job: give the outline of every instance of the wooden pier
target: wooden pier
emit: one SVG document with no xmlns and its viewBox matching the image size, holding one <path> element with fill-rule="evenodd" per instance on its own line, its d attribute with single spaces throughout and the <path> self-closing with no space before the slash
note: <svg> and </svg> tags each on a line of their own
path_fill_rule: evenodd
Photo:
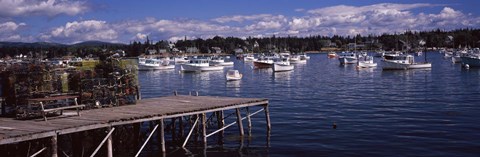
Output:
<svg viewBox="0 0 480 157">
<path fill-rule="evenodd" d="M 22 120 L 17 120 L 10 118 L 0 118 L 0 145 L 44 138 L 51 138 L 50 149 L 52 156 L 57 156 L 56 140 L 57 136 L 79 132 L 103 128 L 108 128 L 110 132 L 108 134 L 102 142 L 99 147 L 107 140 L 108 156 L 112 156 L 111 149 L 112 140 L 110 135 L 115 130 L 115 126 L 139 123 L 142 122 L 159 122 L 146 141 L 145 145 L 153 132 L 159 127 L 162 142 L 162 151 L 165 152 L 164 127 L 164 120 L 179 118 L 186 116 L 195 116 L 197 119 L 191 128 L 190 133 L 187 137 L 183 146 L 188 142 L 190 135 L 196 126 L 201 129 L 204 143 L 207 144 L 207 138 L 213 134 L 221 132 L 228 127 L 235 124 L 224 125 L 223 111 L 228 110 L 232 110 L 236 112 L 237 119 L 236 122 L 242 137 L 244 134 L 242 120 L 247 118 L 249 130 L 251 126 L 250 116 L 258 113 L 264 111 L 267 125 L 266 128 L 269 133 L 271 128 L 268 110 L 268 99 L 252 98 L 214 97 L 208 96 L 189 96 L 179 95 L 177 96 L 171 96 L 139 100 L 136 105 L 131 105 L 80 111 L 81 116 L 69 116 L 49 117 L 48 122 L 42 119 Z M 207 113 L 215 114 L 219 123 L 218 130 L 208 133 L 205 127 Z M 249 107 L 259 106 L 259 110 L 250 114 Z M 240 112 L 242 108 L 246 108 L 245 118 Z M 36 153 L 46 150 L 44 149 Z M 92 156 L 96 153 L 97 149 Z M 143 149 L 142 147 L 139 152 Z"/>
</svg>

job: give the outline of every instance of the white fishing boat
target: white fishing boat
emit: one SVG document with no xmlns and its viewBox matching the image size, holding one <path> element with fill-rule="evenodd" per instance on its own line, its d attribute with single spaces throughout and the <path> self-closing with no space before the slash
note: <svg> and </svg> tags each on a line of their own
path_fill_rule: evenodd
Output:
<svg viewBox="0 0 480 157">
<path fill-rule="evenodd" d="M 369 68 L 376 67 L 377 65 L 377 63 L 374 63 L 373 58 L 372 56 L 365 56 L 367 57 L 363 57 L 363 59 L 359 59 L 358 66 L 360 68 Z"/>
<path fill-rule="evenodd" d="M 374 53 L 374 57 L 383 57 L 385 55 L 385 51 L 377 51 Z"/>
<path fill-rule="evenodd" d="M 280 59 L 274 62 L 273 67 L 273 71 L 275 72 L 290 71 L 294 69 L 294 66 L 290 64 L 289 60 L 287 59 L 289 58 L 283 58 L 281 59 Z"/>
<path fill-rule="evenodd" d="M 259 57 L 257 60 L 253 61 L 254 66 L 257 68 L 271 68 L 274 62 L 274 60 L 270 57 L 262 56 L 264 57 Z"/>
<path fill-rule="evenodd" d="M 305 62 L 307 62 L 306 58 L 303 58 L 299 55 L 292 55 L 289 60 L 291 64 L 307 63 Z"/>
<path fill-rule="evenodd" d="M 299 54 L 301 60 L 309 60 L 310 59 L 310 55 L 309 57 L 306 53 L 303 53 Z"/>
<path fill-rule="evenodd" d="M 333 51 L 329 51 L 331 52 L 328 52 L 327 56 L 328 54 L 328 58 L 336 58 L 337 57 L 337 53 Z"/>
<path fill-rule="evenodd" d="M 338 58 L 341 65 L 342 64 L 355 64 L 357 63 L 357 59 L 358 59 L 355 53 L 347 52 L 342 52 L 339 56 Z"/>
<path fill-rule="evenodd" d="M 169 64 L 169 60 L 157 59 L 145 59 L 145 61 L 140 62 L 140 60 L 139 59 L 138 70 L 161 70 L 174 69 L 175 67 L 175 65 L 171 65 Z"/>
<path fill-rule="evenodd" d="M 177 64 L 183 64 L 188 62 L 190 60 L 186 57 L 184 56 L 180 56 L 178 57 L 174 57 L 173 59 L 176 65 Z"/>
<path fill-rule="evenodd" d="M 431 68 L 431 63 L 427 62 L 415 62 L 414 60 L 414 56 L 410 55 L 400 54 L 396 54 L 398 55 L 385 55 L 383 60 L 382 61 L 382 69 L 385 70 L 401 70 L 414 69 L 418 69 Z"/>
<path fill-rule="evenodd" d="M 452 55 L 451 60 L 452 58 L 452 63 L 458 63 L 462 62 L 462 60 L 460 54 L 454 54 L 456 55 Z"/>
<path fill-rule="evenodd" d="M 146 58 L 142 57 L 138 57 L 138 64 L 141 65 L 139 64 L 144 64 L 146 60 Z"/>
<path fill-rule="evenodd" d="M 246 62 L 249 62 L 257 60 L 256 59 L 253 54 L 246 54 L 243 56 L 243 60 Z"/>
<path fill-rule="evenodd" d="M 222 66 L 210 66 L 209 61 L 208 59 L 191 59 L 189 62 L 182 65 L 181 66 L 181 71 L 186 72 L 195 72 L 210 71 L 214 71 L 223 70 L 224 67 Z"/>
<path fill-rule="evenodd" d="M 222 57 L 213 57 L 209 62 L 210 65 L 213 66 L 233 66 L 234 64 L 234 62 L 230 61 L 224 61 L 226 60 Z"/>
<path fill-rule="evenodd" d="M 455 52 L 455 53 L 452 54 L 452 58 L 450 59 L 452 59 L 452 63 L 461 63 L 462 61 L 461 56 L 469 55 L 468 54 L 468 52 L 465 48 L 464 50 L 460 50 Z"/>
<path fill-rule="evenodd" d="M 227 70 L 226 79 L 228 81 L 230 81 L 241 80 L 243 76 L 244 75 L 240 74 L 238 70 L 229 70 L 228 72 Z"/>
<path fill-rule="evenodd" d="M 422 56 L 423 54 L 423 52 L 421 51 L 417 51 L 416 53 L 415 51 L 415 56 Z"/>
<path fill-rule="evenodd" d="M 480 67 L 480 54 L 476 53 L 471 53 L 461 56 L 461 61 L 463 66 L 464 65 L 466 67 Z"/>
<path fill-rule="evenodd" d="M 369 54 L 365 51 L 359 51 L 361 52 L 357 52 L 357 54 L 358 58 L 363 57 L 365 57 Z"/>
</svg>

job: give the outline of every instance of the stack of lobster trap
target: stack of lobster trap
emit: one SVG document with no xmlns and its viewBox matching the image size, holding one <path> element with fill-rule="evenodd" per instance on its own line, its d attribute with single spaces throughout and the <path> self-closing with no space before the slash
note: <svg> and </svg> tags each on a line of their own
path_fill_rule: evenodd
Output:
<svg viewBox="0 0 480 157">
<path fill-rule="evenodd" d="M 66 95 L 78 97 L 78 104 L 86 105 L 84 109 L 89 109 L 118 106 L 130 104 L 135 104 L 139 94 L 137 68 L 134 60 L 125 60 L 117 58 L 107 58 L 99 61 L 95 61 L 95 66 L 87 67 L 57 66 L 49 62 L 43 62 L 36 60 L 25 60 L 21 62 L 10 63 L 6 64 L 1 74 L 1 94 L 4 100 L 2 107 L 2 115 L 14 117 L 21 119 L 38 117 L 42 115 L 39 105 L 32 104 L 31 100 L 37 98 L 45 98 Z M 57 101 L 45 102 L 45 108 L 53 108 L 67 106 L 76 103 L 70 100 L 55 100 Z"/>
</svg>

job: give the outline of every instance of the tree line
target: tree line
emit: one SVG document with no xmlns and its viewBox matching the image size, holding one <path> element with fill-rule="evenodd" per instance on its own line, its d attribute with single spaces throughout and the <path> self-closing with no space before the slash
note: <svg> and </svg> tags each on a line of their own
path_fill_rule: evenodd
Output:
<svg viewBox="0 0 480 157">
<path fill-rule="evenodd" d="M 35 57 L 54 58 L 68 55 L 82 57 L 95 56 L 100 53 L 112 50 L 125 50 L 126 56 L 135 57 L 144 54 L 149 50 L 172 52 L 176 50 L 185 52 L 189 48 L 194 47 L 198 49 L 199 53 L 210 53 L 213 46 L 225 53 L 234 53 L 235 49 L 240 49 L 246 52 L 262 53 L 266 52 L 277 51 L 304 52 L 305 51 L 320 51 L 325 48 L 329 48 L 339 50 L 344 50 L 349 49 L 351 44 L 362 45 L 362 49 L 371 50 L 388 50 L 419 49 L 437 47 L 437 48 L 480 47 L 480 29 L 467 28 L 448 31 L 438 29 L 429 31 L 406 31 L 402 33 L 385 34 L 377 35 L 369 35 L 363 36 L 359 34 L 355 36 L 341 36 L 337 35 L 331 36 L 323 36 L 319 35 L 303 37 L 288 36 L 284 37 L 273 36 L 260 38 L 250 37 L 243 39 L 236 37 L 224 37 L 216 36 L 212 38 L 206 39 L 179 40 L 174 43 L 170 41 L 164 40 L 153 42 L 147 38 L 146 41 L 134 41 L 128 44 L 106 44 L 91 46 L 93 45 L 72 45 L 20 46 L 13 46 L 6 44 L 0 45 L 0 49 L 1 57 L 10 56 L 21 54 Z"/>
</svg>

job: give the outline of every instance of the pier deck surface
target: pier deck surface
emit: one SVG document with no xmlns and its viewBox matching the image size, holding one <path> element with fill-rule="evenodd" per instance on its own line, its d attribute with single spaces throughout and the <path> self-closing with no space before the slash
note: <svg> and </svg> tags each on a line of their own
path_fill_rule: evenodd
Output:
<svg viewBox="0 0 480 157">
<path fill-rule="evenodd" d="M 67 116 L 49 117 L 47 122 L 41 118 L 28 120 L 18 120 L 11 118 L 0 118 L 0 145 L 54 136 L 55 134 L 60 135 L 112 126 L 137 123 L 142 122 L 197 114 L 245 107 L 267 105 L 269 100 L 260 98 L 241 98 L 223 97 L 201 96 L 185 96 L 171 96 L 139 100 L 136 105 L 131 105 L 107 108 L 88 110 L 81 111 L 81 116 Z"/>
</svg>

